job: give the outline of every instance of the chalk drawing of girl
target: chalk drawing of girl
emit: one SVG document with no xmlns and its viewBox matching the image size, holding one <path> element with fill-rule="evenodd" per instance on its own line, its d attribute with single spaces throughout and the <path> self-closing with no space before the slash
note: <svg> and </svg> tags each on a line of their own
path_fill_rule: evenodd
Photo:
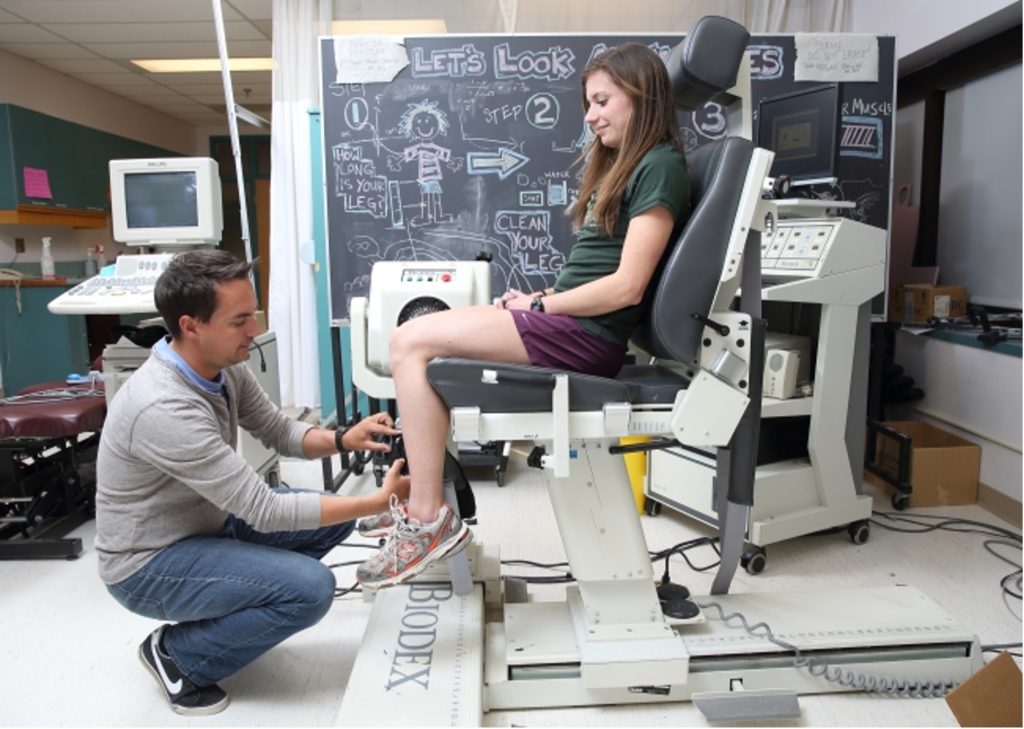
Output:
<svg viewBox="0 0 1024 729">
<path fill-rule="evenodd" d="M 415 143 L 403 149 L 402 162 L 416 161 L 418 166 L 417 175 L 420 191 L 420 214 L 412 218 L 410 225 L 415 226 L 451 222 L 452 216 L 442 211 L 442 163 L 454 171 L 461 167 L 461 160 L 452 161 L 450 149 L 436 144 L 433 140 L 439 136 L 446 136 L 449 126 L 448 118 L 435 100 L 425 100 L 409 105 L 398 124 L 398 132 Z"/>
</svg>

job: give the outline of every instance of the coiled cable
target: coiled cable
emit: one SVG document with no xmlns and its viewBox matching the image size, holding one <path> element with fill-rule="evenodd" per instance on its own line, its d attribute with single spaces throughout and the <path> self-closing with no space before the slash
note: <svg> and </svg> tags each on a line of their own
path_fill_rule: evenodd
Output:
<svg viewBox="0 0 1024 729">
<path fill-rule="evenodd" d="M 718 602 L 706 602 L 697 604 L 702 609 L 715 609 L 721 620 L 726 623 L 737 619 L 748 634 L 757 638 L 762 638 L 784 649 L 793 653 L 793 664 L 798 668 L 806 668 L 811 675 L 846 688 L 867 692 L 882 693 L 894 696 L 917 698 L 930 698 L 943 697 L 957 685 L 957 681 L 935 681 L 927 680 L 922 682 L 869 675 L 831 666 L 803 655 L 796 646 L 775 636 L 769 625 L 762 621 L 751 626 L 743 614 L 737 611 L 727 614 Z M 758 634 L 759 629 L 764 631 Z"/>
</svg>

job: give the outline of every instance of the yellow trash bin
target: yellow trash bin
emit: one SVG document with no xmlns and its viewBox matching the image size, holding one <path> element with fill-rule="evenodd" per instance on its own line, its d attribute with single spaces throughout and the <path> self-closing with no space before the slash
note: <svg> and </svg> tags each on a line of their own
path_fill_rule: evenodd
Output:
<svg viewBox="0 0 1024 729">
<path fill-rule="evenodd" d="M 636 452 L 623 454 L 637 510 L 639 514 L 644 514 L 644 483 L 646 474 L 647 452 Z M 620 445 L 629 445 L 650 442 L 651 436 L 627 436 L 620 438 Z"/>
</svg>

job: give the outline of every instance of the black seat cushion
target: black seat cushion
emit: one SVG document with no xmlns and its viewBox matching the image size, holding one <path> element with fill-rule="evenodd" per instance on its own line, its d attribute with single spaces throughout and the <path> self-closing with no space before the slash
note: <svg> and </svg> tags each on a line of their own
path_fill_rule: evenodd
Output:
<svg viewBox="0 0 1024 729">
<path fill-rule="evenodd" d="M 449 408 L 462 407 L 479 407 L 482 413 L 507 413 L 550 412 L 555 374 L 569 374 L 569 407 L 572 412 L 600 411 L 606 403 L 627 402 L 634 404 L 671 404 L 679 390 L 686 387 L 686 379 L 672 370 L 658 366 L 626 365 L 614 379 L 546 368 L 454 358 L 437 358 L 429 363 L 427 370 L 429 380 Z"/>
</svg>

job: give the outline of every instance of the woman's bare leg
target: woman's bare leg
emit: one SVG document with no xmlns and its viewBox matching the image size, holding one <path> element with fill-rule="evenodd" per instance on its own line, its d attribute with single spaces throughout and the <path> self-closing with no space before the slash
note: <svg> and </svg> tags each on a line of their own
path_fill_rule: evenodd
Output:
<svg viewBox="0 0 1024 729">
<path fill-rule="evenodd" d="M 407 510 L 410 517 L 424 523 L 434 521 L 443 501 L 443 471 L 445 447 L 449 430 L 449 411 L 427 380 L 426 368 L 429 361 L 438 356 L 461 357 L 510 363 L 527 364 L 529 359 L 510 312 L 487 306 L 480 306 L 445 311 L 410 320 L 394 331 L 390 343 L 390 367 L 395 386 L 411 480 L 411 489 Z"/>
</svg>

